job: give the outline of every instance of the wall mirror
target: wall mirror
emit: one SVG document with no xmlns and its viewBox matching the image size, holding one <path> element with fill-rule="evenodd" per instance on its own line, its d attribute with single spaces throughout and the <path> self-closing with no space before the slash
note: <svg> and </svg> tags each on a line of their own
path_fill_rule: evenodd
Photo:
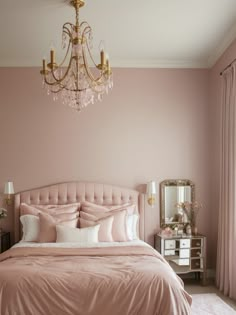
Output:
<svg viewBox="0 0 236 315">
<path fill-rule="evenodd" d="M 195 186 L 192 181 L 188 180 L 176 179 L 178 180 L 165 180 L 160 183 L 160 212 L 161 226 L 166 225 L 173 225 L 181 222 L 179 220 L 180 216 L 181 216 L 182 223 L 189 223 L 187 216 L 177 207 L 177 203 L 186 202 L 194 202 L 195 198 Z"/>
</svg>

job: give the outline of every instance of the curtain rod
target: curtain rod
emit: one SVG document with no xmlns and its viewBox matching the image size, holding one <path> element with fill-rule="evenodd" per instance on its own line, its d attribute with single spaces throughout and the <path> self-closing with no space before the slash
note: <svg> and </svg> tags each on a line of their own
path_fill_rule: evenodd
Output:
<svg viewBox="0 0 236 315">
<path fill-rule="evenodd" d="M 224 71 L 230 67 L 236 60 L 236 58 L 221 71 L 223 72 L 220 72 L 220 75 L 222 75 Z"/>
</svg>

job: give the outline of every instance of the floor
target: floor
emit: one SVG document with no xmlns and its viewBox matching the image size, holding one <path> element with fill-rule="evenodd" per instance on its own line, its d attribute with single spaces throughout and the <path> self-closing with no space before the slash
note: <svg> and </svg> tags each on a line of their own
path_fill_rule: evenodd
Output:
<svg viewBox="0 0 236 315">
<path fill-rule="evenodd" d="M 234 309 L 236 310 L 236 301 L 234 301 L 223 295 L 215 286 L 213 281 L 207 281 L 209 282 L 208 285 L 204 286 L 200 285 L 202 284 L 198 281 L 193 279 L 183 279 L 185 284 L 185 290 L 190 294 L 198 294 L 211 293 L 215 293 L 223 300 Z"/>
</svg>

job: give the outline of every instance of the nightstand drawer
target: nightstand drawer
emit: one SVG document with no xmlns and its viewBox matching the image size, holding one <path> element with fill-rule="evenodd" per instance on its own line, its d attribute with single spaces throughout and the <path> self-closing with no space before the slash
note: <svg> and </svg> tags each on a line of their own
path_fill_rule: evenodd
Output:
<svg viewBox="0 0 236 315">
<path fill-rule="evenodd" d="M 179 243 L 179 247 L 182 248 L 190 248 L 190 239 L 180 239 Z"/>
<path fill-rule="evenodd" d="M 201 248 L 194 248 L 196 249 L 191 249 L 191 257 L 195 258 L 196 257 L 201 257 L 202 256 L 202 252 Z"/>
<path fill-rule="evenodd" d="M 191 247 L 202 247 L 202 239 L 192 239 L 192 242 Z"/>
<path fill-rule="evenodd" d="M 182 258 L 189 258 L 190 256 L 190 249 L 180 249 L 179 253 L 179 257 Z"/>
<path fill-rule="evenodd" d="M 194 270 L 201 269 L 203 268 L 202 259 L 192 259 L 191 262 L 191 269 Z"/>
<path fill-rule="evenodd" d="M 176 241 L 174 240 L 165 240 L 165 249 L 175 249 L 176 247 Z"/>
</svg>

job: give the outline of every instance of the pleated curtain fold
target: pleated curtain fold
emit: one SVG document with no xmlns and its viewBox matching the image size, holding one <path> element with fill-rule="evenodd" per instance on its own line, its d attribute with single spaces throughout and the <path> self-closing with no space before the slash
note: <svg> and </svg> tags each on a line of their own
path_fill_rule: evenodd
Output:
<svg viewBox="0 0 236 315">
<path fill-rule="evenodd" d="M 222 74 L 223 86 L 222 108 L 221 115 L 221 154 L 220 177 L 220 192 L 219 213 L 218 234 L 217 257 L 216 282 L 218 288 L 226 295 L 236 300 L 236 63 L 234 63 Z"/>
</svg>

